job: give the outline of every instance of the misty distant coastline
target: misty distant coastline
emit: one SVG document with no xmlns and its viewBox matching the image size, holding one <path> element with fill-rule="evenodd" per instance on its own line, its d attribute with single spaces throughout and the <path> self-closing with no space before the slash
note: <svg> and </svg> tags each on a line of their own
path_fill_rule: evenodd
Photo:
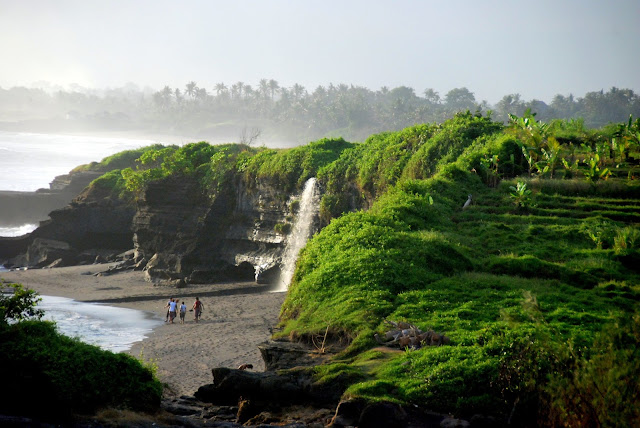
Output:
<svg viewBox="0 0 640 428">
<path fill-rule="evenodd" d="M 419 123 L 440 123 L 459 111 L 468 111 L 491 115 L 492 119 L 506 123 L 509 114 L 522 115 L 527 110 L 535 113 L 538 120 L 569 119 L 583 120 L 586 127 L 597 127 L 628 120 L 629 114 L 640 117 L 640 96 L 631 89 L 611 88 L 607 91 L 597 90 L 580 96 L 556 94 L 549 103 L 537 99 L 525 100 L 517 93 L 504 95 L 496 104 L 476 99 L 474 92 L 466 87 L 454 88 L 442 94 L 429 87 L 420 92 L 408 86 L 384 87 L 377 90 L 346 84 L 319 86 L 310 90 L 298 84 L 286 88 L 273 79 L 262 79 L 255 86 L 241 82 L 231 84 L 219 83 L 212 88 L 200 87 L 193 80 L 182 87 L 165 87 L 158 91 L 140 90 L 135 85 L 98 91 L 82 88 L 49 92 L 42 89 L 20 87 L 0 88 L 0 130 L 11 132 L 54 133 L 76 135 L 93 135 L 156 140 L 174 144 L 205 141 L 215 144 L 236 142 L 263 145 L 274 148 L 298 146 L 325 137 L 342 137 L 351 141 L 362 141 L 374 133 L 394 131 Z"/>
</svg>

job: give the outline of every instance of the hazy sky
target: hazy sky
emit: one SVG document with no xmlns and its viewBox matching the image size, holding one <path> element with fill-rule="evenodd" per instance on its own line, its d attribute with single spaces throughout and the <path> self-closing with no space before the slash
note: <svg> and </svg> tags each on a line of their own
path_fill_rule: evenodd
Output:
<svg viewBox="0 0 640 428">
<path fill-rule="evenodd" d="M 310 91 L 319 85 L 346 83 L 371 88 L 409 86 L 421 95 L 425 88 L 433 88 L 443 96 L 451 89 L 466 86 L 478 99 L 496 103 L 504 94 L 519 93 L 527 100 L 534 98 L 550 101 L 554 94 L 583 96 L 586 92 L 617 87 L 640 91 L 640 0 L 543 0 L 525 2 L 514 0 L 415 0 L 310 1 L 302 0 L 179 0 L 0 0 L 0 87 L 29 86 L 43 80 L 62 85 L 77 84 L 93 88 L 118 87 L 128 82 L 159 89 L 166 85 L 183 89 L 190 80 L 211 91 L 218 81 L 230 85 L 239 81 L 256 87 L 261 78 L 274 79 L 287 88 L 298 82 Z"/>
</svg>

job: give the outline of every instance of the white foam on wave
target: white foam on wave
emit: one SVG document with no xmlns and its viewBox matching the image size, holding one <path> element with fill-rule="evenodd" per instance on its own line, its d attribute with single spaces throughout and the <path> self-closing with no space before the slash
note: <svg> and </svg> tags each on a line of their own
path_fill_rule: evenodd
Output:
<svg viewBox="0 0 640 428">
<path fill-rule="evenodd" d="M 150 317 L 146 312 L 126 308 L 116 307 L 95 303 L 80 302 L 68 298 L 49 296 L 39 296 L 43 299 L 37 306 L 45 311 L 45 320 L 50 320 L 55 322 L 60 333 L 69 336 L 114 352 L 121 352 L 130 349 L 134 343 L 142 340 L 150 334 L 153 328 L 163 324 L 162 320 Z"/>
<path fill-rule="evenodd" d="M 39 226 L 36 224 L 24 224 L 19 226 L 13 227 L 0 227 L 0 237 L 16 237 L 24 235 L 31 232 Z"/>
</svg>

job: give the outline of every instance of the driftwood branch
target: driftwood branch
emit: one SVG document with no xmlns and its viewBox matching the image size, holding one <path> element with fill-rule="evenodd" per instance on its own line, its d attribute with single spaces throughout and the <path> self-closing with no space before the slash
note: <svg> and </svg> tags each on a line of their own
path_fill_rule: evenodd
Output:
<svg viewBox="0 0 640 428">
<path fill-rule="evenodd" d="M 440 346 L 450 343 L 449 337 L 431 330 L 423 331 L 416 326 L 405 322 L 397 322 L 384 319 L 384 322 L 394 328 L 382 334 L 375 333 L 374 337 L 378 343 L 385 346 L 394 347 L 418 349 L 424 346 Z"/>
</svg>

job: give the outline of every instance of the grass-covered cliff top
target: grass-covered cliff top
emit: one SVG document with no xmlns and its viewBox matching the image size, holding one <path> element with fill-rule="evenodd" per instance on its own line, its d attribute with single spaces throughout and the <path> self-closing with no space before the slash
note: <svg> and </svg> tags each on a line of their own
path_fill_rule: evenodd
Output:
<svg viewBox="0 0 640 428">
<path fill-rule="evenodd" d="M 302 252 L 281 313 L 282 334 L 316 343 L 342 343 L 341 352 L 328 364 L 315 369 L 319 382 L 340 382 L 347 388 L 344 396 L 397 402 L 466 417 L 479 413 L 520 425 L 615 425 L 640 418 L 640 311 L 640 253 L 639 120 L 594 130 L 584 129 L 581 121 L 538 122 L 533 116 L 513 117 L 507 127 L 486 117 L 465 113 L 440 124 L 417 125 L 399 132 L 376 134 L 359 144 L 337 139 L 325 139 L 292 149 L 275 150 L 230 144 L 215 147 L 203 142 L 179 147 L 153 147 L 143 150 L 135 162 L 113 170 L 91 184 L 126 198 L 134 198 L 148 182 L 178 175 L 193 177 L 209 197 L 240 179 L 249 187 L 265 181 L 288 193 L 297 191 L 308 177 L 317 176 L 324 192 L 320 212 L 324 226 Z M 378 346 L 373 334 L 385 332 L 384 318 L 447 334 L 451 341 L 444 346 L 394 350 Z M 471 194 L 471 205 L 462 208 Z"/>
<path fill-rule="evenodd" d="M 476 413 L 493 415 L 516 424 L 616 424 L 639 418 L 640 332 L 640 256 L 638 252 L 640 215 L 640 184 L 637 180 L 638 123 L 619 126 L 615 135 L 572 128 L 576 123 L 541 124 L 531 117 L 512 118 L 512 125 L 505 129 L 480 116 L 460 115 L 440 126 L 420 125 L 398 133 L 378 135 L 343 152 L 339 159 L 320 170 L 319 176 L 326 189 L 322 212 L 332 221 L 310 241 L 299 257 L 296 273 L 281 312 L 283 335 L 302 338 L 316 344 L 346 341 L 349 345 L 329 364 L 316 369 L 319 381 L 345 383 L 347 397 L 394 401 L 469 418 Z M 373 336 L 389 328 L 383 320 L 406 321 L 423 329 L 445 333 L 451 340 L 448 345 L 396 352 L 379 347 Z M 338 215 L 355 198 L 366 210 Z M 462 208 L 471 193 L 473 201 L 466 209 Z"/>
</svg>

